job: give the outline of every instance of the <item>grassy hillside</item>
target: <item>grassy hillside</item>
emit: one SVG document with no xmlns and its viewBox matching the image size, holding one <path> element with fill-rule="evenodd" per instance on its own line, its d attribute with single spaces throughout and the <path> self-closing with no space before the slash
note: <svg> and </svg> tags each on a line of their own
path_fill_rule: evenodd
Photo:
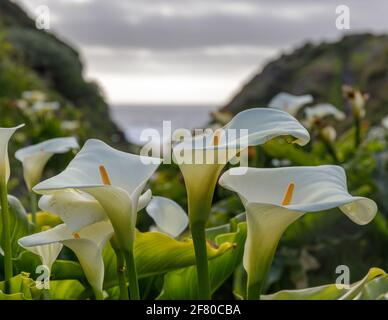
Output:
<svg viewBox="0 0 388 320">
<path fill-rule="evenodd" d="M 368 104 L 367 116 L 372 123 L 378 123 L 384 114 L 388 114 L 388 36 L 382 35 L 361 34 L 348 36 L 337 42 L 331 43 L 324 43 L 317 45 L 307 44 L 290 54 L 284 55 L 269 64 L 249 81 L 245 85 L 241 90 L 223 109 L 235 113 L 249 107 L 260 106 L 266 106 L 272 97 L 282 91 L 298 94 L 311 93 L 314 97 L 316 102 L 329 102 L 348 113 L 351 112 L 343 99 L 340 87 L 344 84 L 353 85 L 370 94 L 371 98 Z M 344 125 L 348 127 L 352 119 L 348 116 L 349 120 Z"/>
</svg>

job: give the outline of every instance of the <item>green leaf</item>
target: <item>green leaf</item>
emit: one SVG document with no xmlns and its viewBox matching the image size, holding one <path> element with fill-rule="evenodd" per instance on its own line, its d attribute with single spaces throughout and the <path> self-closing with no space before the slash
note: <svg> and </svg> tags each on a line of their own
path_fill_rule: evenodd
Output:
<svg viewBox="0 0 388 320">
<path fill-rule="evenodd" d="M 164 273 L 189 266 L 196 264 L 193 243 L 191 239 L 179 241 L 165 234 L 158 232 L 144 232 L 146 233 L 137 232 L 134 248 L 138 277 L 141 278 Z M 105 265 L 105 283 L 104 287 L 107 288 L 117 285 L 116 266 L 116 258 L 112 247 L 108 244 L 103 253 Z M 209 260 L 215 258 L 225 253 L 233 247 L 233 241 L 228 242 L 225 240 L 217 247 L 213 247 L 209 243 L 207 247 Z"/>
<path fill-rule="evenodd" d="M 300 148 L 293 144 L 289 143 L 283 139 L 274 139 L 267 142 L 262 147 L 266 154 L 273 158 L 286 159 L 290 160 L 293 164 L 298 165 L 304 166 L 317 165 L 321 164 L 322 162 L 316 155 L 311 152 L 308 152 L 304 149 Z"/>
<path fill-rule="evenodd" d="M 219 256 L 209 261 L 209 270 L 211 282 L 211 291 L 214 293 L 233 273 L 242 260 L 246 236 L 246 222 L 238 223 L 237 231 L 230 233 L 218 235 L 215 239 L 215 243 L 218 245 L 222 245 L 225 243 L 234 243 L 234 248 Z M 158 298 L 159 299 L 167 300 L 172 299 L 197 299 L 197 277 L 195 265 L 190 267 L 167 273 L 165 276 L 163 288 L 161 293 Z"/>
<path fill-rule="evenodd" d="M 50 286 L 49 293 L 50 299 L 55 300 L 75 300 L 81 298 L 85 290 L 84 286 L 77 280 L 55 280 L 50 282 Z"/>
<path fill-rule="evenodd" d="M 298 290 L 284 290 L 268 295 L 264 295 L 260 298 L 264 300 L 350 300 L 363 298 L 380 295 L 376 293 L 378 288 L 377 283 L 371 284 L 371 282 L 382 277 L 383 279 L 387 279 L 387 274 L 382 269 L 376 268 L 371 268 L 366 276 L 361 280 L 353 284 L 348 288 L 343 288 L 339 287 L 335 284 L 326 285 Z M 382 293 L 386 293 L 386 287 L 387 283 L 384 283 Z M 371 289 L 375 289 L 372 294 Z"/>
<path fill-rule="evenodd" d="M 35 286 L 35 281 L 29 277 L 28 273 L 22 273 L 12 277 L 8 282 L 4 281 L 0 282 L 0 300 L 29 300 L 38 298 L 40 294 L 39 290 Z M 4 292 L 7 291 L 7 293 Z"/>
<path fill-rule="evenodd" d="M 24 236 L 28 235 L 30 227 L 30 224 L 28 220 L 28 216 L 23 206 L 19 200 L 15 197 L 11 195 L 8 195 L 9 211 L 10 219 L 10 230 L 13 256 L 16 257 L 23 249 L 18 245 L 17 240 Z M 0 239 L 2 239 L 2 224 L 0 224 Z"/>
</svg>

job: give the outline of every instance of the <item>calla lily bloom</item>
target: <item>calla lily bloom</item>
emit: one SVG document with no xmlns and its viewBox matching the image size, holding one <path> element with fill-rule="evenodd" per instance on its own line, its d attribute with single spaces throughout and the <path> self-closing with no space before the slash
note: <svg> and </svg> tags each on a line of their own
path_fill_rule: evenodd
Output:
<svg viewBox="0 0 388 320">
<path fill-rule="evenodd" d="M 3 238 L 4 264 L 4 268 L 5 280 L 11 279 L 13 273 L 12 260 L 12 253 L 10 229 L 9 221 L 8 198 L 7 184 L 10 176 L 10 167 L 8 155 L 8 144 L 10 139 L 16 130 L 24 126 L 24 124 L 18 126 L 10 128 L 0 128 L 0 201 L 2 210 L 1 214 L 2 218 Z"/>
<path fill-rule="evenodd" d="M 139 199 L 148 179 L 150 178 L 160 164 L 160 159 L 139 156 L 119 151 L 98 140 L 91 139 L 87 141 L 83 147 L 63 172 L 36 185 L 33 190 L 41 194 L 53 194 L 59 190 L 70 189 L 78 190 L 87 193 L 96 199 L 109 217 L 115 231 L 115 234 L 122 248 L 126 250 L 132 250 L 133 242 L 135 234 L 136 216 Z"/>
<path fill-rule="evenodd" d="M 40 183 L 32 189 L 38 193 L 51 194 L 66 189 L 72 189 L 84 192 L 95 198 L 104 210 L 113 226 L 115 237 L 120 249 L 124 254 L 127 266 L 128 277 L 132 299 L 139 299 L 139 292 L 133 250 L 138 205 L 142 190 L 161 162 L 161 159 L 134 155 L 116 150 L 99 140 L 92 139 L 87 141 L 83 147 L 62 173 Z"/>
<path fill-rule="evenodd" d="M 300 96 L 289 94 L 290 93 L 281 92 L 273 97 L 270 102 L 269 101 L 268 107 L 278 109 L 286 112 L 294 116 L 296 115 L 300 108 L 307 104 L 311 103 L 313 102 L 313 98 L 310 94 L 304 95 L 300 95 Z"/>
<path fill-rule="evenodd" d="M 368 224 L 375 216 L 377 209 L 375 202 L 367 198 L 361 197 L 353 197 L 348 193 L 345 172 L 341 167 L 337 166 L 326 165 L 314 167 L 295 167 L 268 169 L 249 168 L 244 176 L 237 176 L 233 174 L 234 168 L 229 170 L 222 175 L 219 183 L 224 187 L 237 193 L 246 208 L 248 231 L 245 247 L 243 263 L 248 275 L 248 299 L 255 299 L 260 297 L 261 290 L 272 261 L 276 248 L 281 237 L 288 226 L 308 212 L 315 212 L 327 210 L 337 207 L 354 222 L 360 225 Z"/>
<path fill-rule="evenodd" d="M 45 211 L 59 216 L 69 229 L 76 232 L 87 226 L 97 222 L 107 220 L 108 216 L 104 209 L 98 201 L 88 193 L 72 189 L 63 189 L 65 190 L 60 190 L 52 194 L 44 195 L 39 199 L 39 208 Z M 140 196 L 137 209 L 139 211 L 148 205 L 152 197 L 151 191 L 147 190 L 144 194 Z"/>
<path fill-rule="evenodd" d="M 336 140 L 337 134 L 337 133 L 334 127 L 330 126 L 326 126 L 321 130 L 321 134 L 324 139 L 331 143 L 332 143 Z"/>
<path fill-rule="evenodd" d="M 342 88 L 344 96 L 347 98 L 352 108 L 353 113 L 355 117 L 360 118 L 364 118 L 366 113 L 365 108 L 366 102 L 367 102 L 369 98 L 369 94 L 365 93 L 363 93 L 359 90 L 345 84 Z"/>
<path fill-rule="evenodd" d="M 345 118 L 345 114 L 333 105 L 328 103 L 324 103 L 322 104 L 318 104 L 312 107 L 308 107 L 304 110 L 305 112 L 307 122 L 310 128 L 316 121 L 318 121 L 328 116 L 332 116 L 337 120 L 344 120 Z"/>
<path fill-rule="evenodd" d="M 359 90 L 345 84 L 342 88 L 344 96 L 346 97 L 349 102 L 351 106 L 354 120 L 355 130 L 355 146 L 356 148 L 360 145 L 362 132 L 361 131 L 361 124 L 362 120 L 365 116 L 366 112 L 365 107 L 366 103 L 369 98 L 369 94 L 363 93 Z"/>
<path fill-rule="evenodd" d="M 23 168 L 24 178 L 29 191 L 31 191 L 32 187 L 40 181 L 44 168 L 48 160 L 55 154 L 65 153 L 73 149 L 80 149 L 77 140 L 73 137 L 65 137 L 63 138 L 56 138 L 52 139 L 33 145 L 20 149 L 15 153 L 15 157 L 23 163 Z"/>
<path fill-rule="evenodd" d="M 63 243 L 53 243 L 47 244 L 28 247 L 23 246 L 24 241 L 19 241 L 23 239 L 22 237 L 18 242 L 20 246 L 36 255 L 40 257 L 42 265 L 46 266 L 48 269 L 51 274 L 52 265 L 55 262 L 59 254 L 63 247 Z"/>
<path fill-rule="evenodd" d="M 198 276 L 199 281 L 200 297 L 204 299 L 210 299 L 210 290 L 208 284 L 205 233 L 205 225 L 207 221 L 215 188 L 220 172 L 229 161 L 237 156 L 239 152 L 243 152 L 249 146 L 260 145 L 275 137 L 289 135 L 295 138 L 295 142 L 301 145 L 307 144 L 310 138 L 308 131 L 293 117 L 289 114 L 279 110 L 267 108 L 255 108 L 246 110 L 236 115 L 228 124 L 218 131 L 189 139 L 177 144 L 173 149 L 174 158 L 181 170 L 187 188 L 190 226 L 197 257 L 197 271 L 202 272 L 202 276 Z M 214 159 L 215 154 L 217 159 Z"/>
<path fill-rule="evenodd" d="M 8 143 L 13 134 L 17 131 L 16 130 L 24 126 L 24 124 L 18 126 L 10 128 L 0 128 L 0 183 L 2 184 L 7 183 L 10 175 L 10 168 L 8 154 Z"/>
<path fill-rule="evenodd" d="M 35 248 L 57 243 L 65 245 L 75 253 L 84 271 L 86 277 L 89 283 L 94 290 L 97 299 L 102 299 L 102 293 L 104 274 L 104 264 L 102 256 L 102 251 L 105 246 L 106 242 L 110 239 L 113 234 L 113 229 L 109 221 L 104 221 L 88 226 L 76 233 L 72 232 L 64 223 L 51 229 L 19 239 L 19 244 L 25 248 Z"/>
<path fill-rule="evenodd" d="M 179 236 L 188 226 L 188 218 L 186 212 L 175 202 L 167 198 L 157 196 L 153 197 L 149 204 L 147 205 L 146 210 L 149 216 L 154 220 L 157 227 L 156 229 L 175 237 Z"/>
</svg>

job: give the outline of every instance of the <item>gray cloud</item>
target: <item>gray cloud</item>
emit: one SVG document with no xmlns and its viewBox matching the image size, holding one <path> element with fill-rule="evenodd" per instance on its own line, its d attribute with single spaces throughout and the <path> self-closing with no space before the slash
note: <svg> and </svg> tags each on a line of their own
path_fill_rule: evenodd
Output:
<svg viewBox="0 0 388 320">
<path fill-rule="evenodd" d="M 349 1 L 267 0 L 134 0 L 17 0 L 32 11 L 37 6 L 43 4 L 50 8 L 53 30 L 80 48 L 86 58 L 89 70 L 95 75 L 106 73 L 128 75 L 166 74 L 170 75 L 186 73 L 207 76 L 235 77 L 236 85 L 249 73 L 282 50 L 300 45 L 307 40 L 333 39 L 344 33 L 335 28 L 335 6 L 342 4 L 350 6 L 351 20 L 351 32 L 370 31 L 387 31 L 386 14 L 388 10 L 388 0 L 375 0 L 372 5 L 365 1 Z"/>
</svg>

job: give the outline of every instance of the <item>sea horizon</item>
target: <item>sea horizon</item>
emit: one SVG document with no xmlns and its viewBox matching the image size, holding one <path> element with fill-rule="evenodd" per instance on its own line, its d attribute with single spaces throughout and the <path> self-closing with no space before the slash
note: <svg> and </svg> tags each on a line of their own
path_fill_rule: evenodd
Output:
<svg viewBox="0 0 388 320">
<path fill-rule="evenodd" d="M 210 112 L 216 110 L 220 106 L 212 105 L 196 105 L 188 104 L 184 105 L 164 104 L 116 104 L 110 106 L 111 115 L 113 120 L 124 133 L 126 138 L 129 142 L 141 145 L 140 136 L 142 131 L 146 129 L 155 129 L 162 135 L 163 121 L 171 121 L 172 130 L 184 128 L 190 130 L 205 127 L 211 119 Z"/>
</svg>

